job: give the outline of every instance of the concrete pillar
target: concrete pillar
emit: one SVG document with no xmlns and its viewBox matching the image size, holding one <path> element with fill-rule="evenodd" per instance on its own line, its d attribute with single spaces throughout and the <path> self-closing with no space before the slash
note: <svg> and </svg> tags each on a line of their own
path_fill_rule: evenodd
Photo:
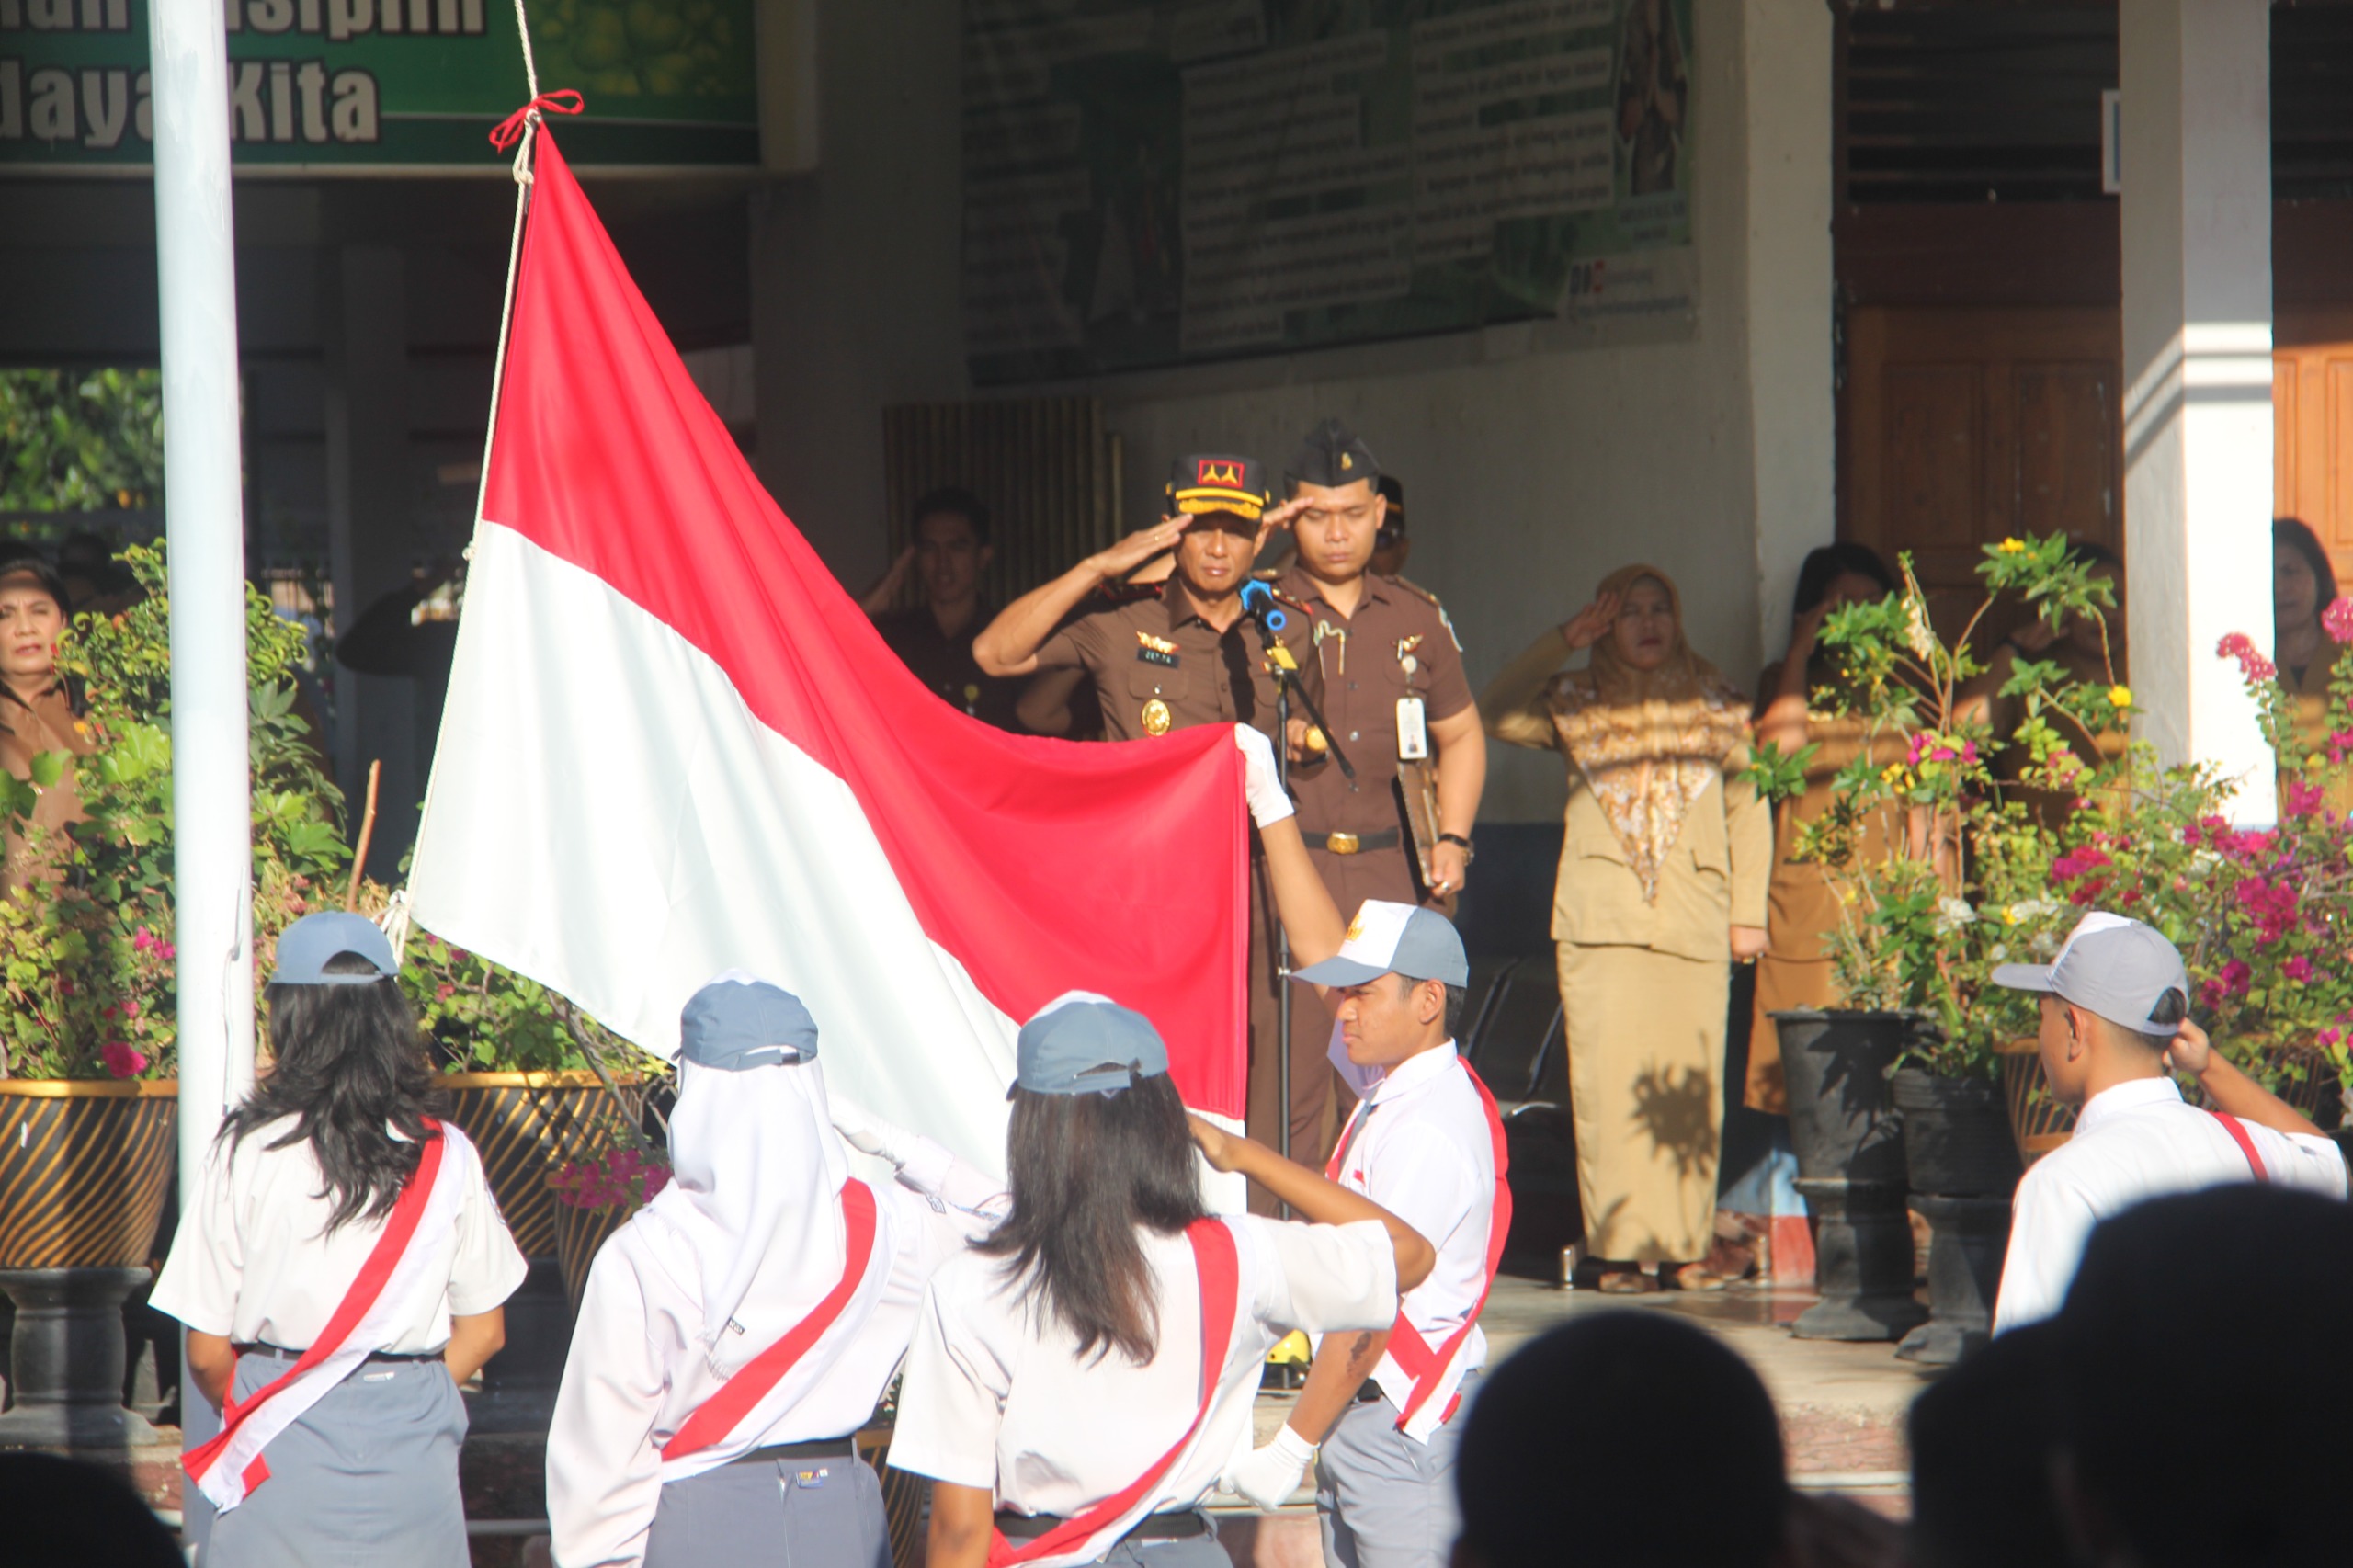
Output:
<svg viewBox="0 0 2353 1568">
<path fill-rule="evenodd" d="M 336 631 L 347 631 L 371 603 L 409 580 L 413 550 L 407 382 L 407 335 L 403 256 L 391 247 L 348 246 L 327 256 L 321 312 L 326 370 L 325 427 L 330 556 Z M 369 874 L 387 879 L 414 835 L 425 781 L 418 769 L 414 680 L 361 675 L 338 665 L 334 674 L 337 705 L 335 765 L 357 833 L 369 761 L 382 760 L 379 821 Z"/>
<path fill-rule="evenodd" d="M 2122 334 L 2124 355 L 2125 508 L 2131 684 L 2143 712 L 2139 728 L 2167 763 L 2209 762 L 2240 782 L 2234 813 L 2244 823 L 2268 823 L 2276 813 L 2273 759 L 2234 665 L 2215 657 L 2217 642 L 2234 631 L 2272 647 L 2270 513 L 2273 494 L 2271 228 L 2268 7 L 2264 0 L 2120 0 Z"/>
<path fill-rule="evenodd" d="M 1806 552 L 1833 540 L 1836 532 L 1832 214 L 1833 25 L 1828 6 L 1745 0 L 1742 32 L 1746 130 L 1747 384 L 1752 408 L 1761 660 L 1777 660 L 1786 649 L 1796 579 Z"/>
</svg>

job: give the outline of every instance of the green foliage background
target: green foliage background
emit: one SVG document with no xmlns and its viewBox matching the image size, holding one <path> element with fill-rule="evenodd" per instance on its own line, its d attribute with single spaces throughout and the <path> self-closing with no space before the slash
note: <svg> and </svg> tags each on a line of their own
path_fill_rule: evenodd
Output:
<svg viewBox="0 0 2353 1568">
<path fill-rule="evenodd" d="M 85 511 L 160 508 L 164 497 L 161 371 L 153 369 L 70 370 L 22 368 L 0 370 L 0 511 Z"/>
</svg>

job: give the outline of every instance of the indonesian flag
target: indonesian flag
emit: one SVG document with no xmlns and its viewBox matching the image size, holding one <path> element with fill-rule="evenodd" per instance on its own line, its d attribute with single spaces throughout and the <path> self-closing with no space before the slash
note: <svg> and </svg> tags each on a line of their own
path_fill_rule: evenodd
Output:
<svg viewBox="0 0 2353 1568">
<path fill-rule="evenodd" d="M 997 1171 L 1017 1023 L 1064 990 L 1095 990 L 1146 1013 L 1163 1034 L 1186 1102 L 1237 1122 L 1244 1110 L 1246 834 L 1240 754 L 1226 725 L 1114 745 L 1006 735 L 941 702 L 911 676 L 758 483 L 657 324 L 549 134 L 542 130 L 455 665 L 412 877 L 412 913 L 426 929 L 547 984 L 641 1046 L 674 1054 L 683 1002 L 716 971 L 739 967 L 792 990 L 811 1006 L 828 1077 L 844 1092 Z"/>
</svg>

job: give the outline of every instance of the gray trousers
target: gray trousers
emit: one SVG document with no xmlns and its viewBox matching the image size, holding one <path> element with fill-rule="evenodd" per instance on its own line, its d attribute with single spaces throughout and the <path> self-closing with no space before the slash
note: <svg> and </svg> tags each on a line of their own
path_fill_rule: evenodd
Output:
<svg viewBox="0 0 2353 1568">
<path fill-rule="evenodd" d="M 1213 1519 L 1205 1534 L 1176 1540 L 1121 1540 L 1099 1561 L 1108 1568 L 1233 1568 L 1232 1561 L 1225 1550 L 1218 1543 Z"/>
<path fill-rule="evenodd" d="M 1326 1568 L 1446 1568 L 1461 1525 L 1452 1476 L 1461 1434 L 1476 1394 L 1480 1373 L 1474 1369 L 1461 1383 L 1461 1402 L 1452 1419 L 1433 1432 L 1426 1445 L 1396 1429 L 1397 1407 L 1387 1400 L 1351 1405 L 1321 1447 L 1315 1469 L 1317 1506 Z"/>
<path fill-rule="evenodd" d="M 737 1568 L 756 1564 L 784 1568 L 892 1568 L 880 1480 L 867 1462 L 846 1456 L 730 1464 L 662 1486 L 644 1559 L 645 1568 Z"/>
<path fill-rule="evenodd" d="M 263 1455 L 271 1475 L 237 1507 L 214 1518 L 201 1554 L 202 1568 L 467 1568 L 469 1552 L 458 1472 L 459 1449 L 468 1426 L 464 1405 L 444 1363 L 436 1361 L 362 1364 L 267 1445 Z M 251 1353 L 238 1358 L 233 1387 L 243 1400 L 283 1373 L 292 1362 Z"/>
</svg>

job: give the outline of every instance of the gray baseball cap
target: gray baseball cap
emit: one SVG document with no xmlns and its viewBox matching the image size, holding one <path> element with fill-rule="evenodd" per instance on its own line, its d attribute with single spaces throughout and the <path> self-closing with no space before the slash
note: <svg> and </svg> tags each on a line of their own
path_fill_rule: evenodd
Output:
<svg viewBox="0 0 2353 1568">
<path fill-rule="evenodd" d="M 372 983 L 397 974 L 398 963 L 386 936 L 371 920 L 355 913 L 335 911 L 312 914 L 294 922 L 278 937 L 275 956 L 276 968 L 267 983 L 273 985 L 346 985 Z M 324 967 L 329 960 L 347 952 L 361 958 L 372 965 L 372 972 L 332 973 Z"/>
<path fill-rule="evenodd" d="M 1467 956 L 1458 931 L 1443 915 L 1424 907 L 1383 901 L 1366 901 L 1358 909 L 1337 955 L 1296 971 L 1295 980 L 1327 986 L 1359 985 L 1390 972 L 1415 980 L 1437 980 L 1449 986 L 1464 986 L 1468 980 Z"/>
<path fill-rule="evenodd" d="M 1165 1046 L 1146 1017 L 1097 994 L 1072 991 L 1047 1004 L 1022 1027 L 1017 1036 L 1016 1087 L 1040 1094 L 1071 1096 L 1096 1092 L 1108 1097 L 1130 1088 L 1136 1079 L 1164 1074 L 1169 1070 Z"/>
<path fill-rule="evenodd" d="M 688 1002 L 681 1016 L 681 1061 L 724 1071 L 745 1071 L 755 1067 L 790 1064 L 815 1059 L 819 1033 L 811 1013 L 796 995 L 740 971 L 729 971 L 703 986 Z"/>
<path fill-rule="evenodd" d="M 2179 951 L 2164 935 L 2143 922 L 2097 910 L 2080 919 L 2051 965 L 2005 964 L 1993 971 L 1993 983 L 2007 988 L 2052 994 L 2128 1030 L 2169 1038 L 2178 1033 L 2179 1022 L 2158 1022 L 2151 1017 L 2166 992 L 2180 991 L 2186 1013 L 2189 983 Z"/>
</svg>

